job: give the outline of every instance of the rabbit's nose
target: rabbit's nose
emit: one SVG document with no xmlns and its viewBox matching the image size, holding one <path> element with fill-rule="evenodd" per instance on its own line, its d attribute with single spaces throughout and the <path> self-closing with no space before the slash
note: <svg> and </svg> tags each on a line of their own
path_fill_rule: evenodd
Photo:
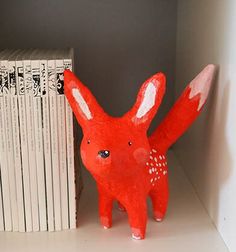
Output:
<svg viewBox="0 0 236 252">
<path fill-rule="evenodd" d="M 109 157 L 110 153 L 110 151 L 108 150 L 100 150 L 98 153 L 99 156 L 103 158 L 105 158 Z"/>
</svg>

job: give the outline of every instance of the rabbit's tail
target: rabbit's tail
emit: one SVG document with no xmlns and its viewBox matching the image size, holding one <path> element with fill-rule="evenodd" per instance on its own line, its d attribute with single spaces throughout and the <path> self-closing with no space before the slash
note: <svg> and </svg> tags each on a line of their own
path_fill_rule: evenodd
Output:
<svg viewBox="0 0 236 252">
<path fill-rule="evenodd" d="M 206 101 L 210 88 L 214 75 L 215 69 L 215 65 L 208 65 L 194 78 L 186 88 L 164 119 L 150 137 L 149 140 L 151 146 L 165 153 L 171 145 L 183 134 L 199 115 Z"/>
</svg>

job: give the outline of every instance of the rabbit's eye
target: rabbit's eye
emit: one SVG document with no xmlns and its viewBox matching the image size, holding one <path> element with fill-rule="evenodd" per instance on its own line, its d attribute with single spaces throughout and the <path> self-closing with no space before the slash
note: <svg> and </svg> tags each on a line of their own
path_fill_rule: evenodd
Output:
<svg viewBox="0 0 236 252">
<path fill-rule="evenodd" d="M 128 145 L 131 146 L 132 144 L 131 140 L 130 142 L 129 140 Z"/>
<path fill-rule="evenodd" d="M 87 144 L 90 144 L 90 140 L 87 140 Z"/>
</svg>

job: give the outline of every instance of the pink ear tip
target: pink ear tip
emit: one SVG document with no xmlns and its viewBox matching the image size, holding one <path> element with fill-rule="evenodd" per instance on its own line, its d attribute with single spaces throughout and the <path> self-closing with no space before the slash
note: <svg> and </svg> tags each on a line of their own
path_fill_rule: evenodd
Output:
<svg viewBox="0 0 236 252">
<path fill-rule="evenodd" d="M 212 64 L 208 64 L 200 73 L 195 79 L 200 80 L 205 83 L 203 84 L 206 85 L 211 86 L 212 82 L 213 78 L 214 80 L 214 76 L 216 69 L 216 65 Z M 203 81 L 204 80 L 206 81 Z"/>
<path fill-rule="evenodd" d="M 210 69 L 215 70 L 216 66 L 217 65 L 212 64 L 208 64 L 205 68 L 206 68 Z"/>
<path fill-rule="evenodd" d="M 200 96 L 198 108 L 197 110 L 199 111 L 203 106 L 208 96 L 209 91 L 214 78 L 214 74 L 216 69 L 216 66 L 212 64 L 209 64 L 190 82 L 190 86 L 189 84 L 191 90 L 189 94 L 189 98 L 191 99 L 197 95 L 199 94 Z"/>
<path fill-rule="evenodd" d="M 208 64 L 203 70 L 204 73 L 208 75 L 212 75 L 213 76 L 216 70 L 216 65 L 212 64 Z"/>
</svg>

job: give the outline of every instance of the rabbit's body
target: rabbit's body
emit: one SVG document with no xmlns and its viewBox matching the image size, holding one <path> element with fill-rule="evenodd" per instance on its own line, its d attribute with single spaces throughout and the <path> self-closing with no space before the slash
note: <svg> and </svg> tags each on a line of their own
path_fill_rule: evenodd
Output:
<svg viewBox="0 0 236 252">
<path fill-rule="evenodd" d="M 84 165 L 91 173 L 96 180 L 99 193 L 99 210 L 101 222 L 105 229 L 112 226 L 112 207 L 114 200 L 118 201 L 120 208 L 127 211 L 132 232 L 133 239 L 143 239 L 145 236 L 147 217 L 147 211 L 146 200 L 149 195 L 152 201 L 154 217 L 156 221 L 161 221 L 164 217 L 167 209 L 168 199 L 168 172 L 166 154 L 168 149 L 189 126 L 199 114 L 206 100 L 210 86 L 214 71 L 214 65 L 209 65 L 195 78 L 185 90 L 166 117 L 149 138 L 147 136 L 147 129 L 159 106 L 165 91 L 165 76 L 161 73 L 156 74 L 145 82 L 141 88 L 135 104 L 132 109 L 123 116 L 119 118 L 115 118 L 108 115 L 104 112 L 88 89 L 69 71 L 65 71 L 65 93 L 78 121 L 82 127 L 84 136 L 81 145 L 81 155 Z"/>
<path fill-rule="evenodd" d="M 132 231 L 133 238 L 140 239 L 144 238 L 146 226 L 147 216 L 146 201 L 148 196 L 150 196 L 153 204 L 153 213 L 155 221 L 161 221 L 164 217 L 167 209 L 168 199 L 168 169 L 166 156 L 155 149 L 151 149 L 149 159 L 143 167 L 144 168 L 137 171 L 138 174 L 116 178 L 110 180 L 95 174 L 93 175 L 97 183 L 99 194 L 99 208 L 101 224 L 102 224 L 104 228 L 110 228 L 112 224 L 112 206 L 114 201 L 118 201 L 121 209 L 127 211 L 129 215 L 129 220 Z"/>
<path fill-rule="evenodd" d="M 129 220 L 132 230 L 132 234 L 133 238 L 140 239 L 144 238 L 147 214 L 146 205 L 147 196 L 150 196 L 152 201 L 153 209 L 153 216 L 156 221 L 161 221 L 164 217 L 167 209 L 168 199 L 168 169 L 166 156 L 163 153 L 159 152 L 155 149 L 151 149 L 149 158 L 143 168 L 143 169 L 138 170 L 138 174 L 127 176 L 123 176 L 123 178 L 113 179 L 112 180 L 100 177 L 99 175 L 93 174 L 94 177 L 97 183 L 99 194 L 99 208 L 101 224 L 102 224 L 104 228 L 109 228 L 112 224 L 112 203 L 118 200 L 119 206 L 122 210 L 127 210 L 129 214 Z"/>
</svg>

